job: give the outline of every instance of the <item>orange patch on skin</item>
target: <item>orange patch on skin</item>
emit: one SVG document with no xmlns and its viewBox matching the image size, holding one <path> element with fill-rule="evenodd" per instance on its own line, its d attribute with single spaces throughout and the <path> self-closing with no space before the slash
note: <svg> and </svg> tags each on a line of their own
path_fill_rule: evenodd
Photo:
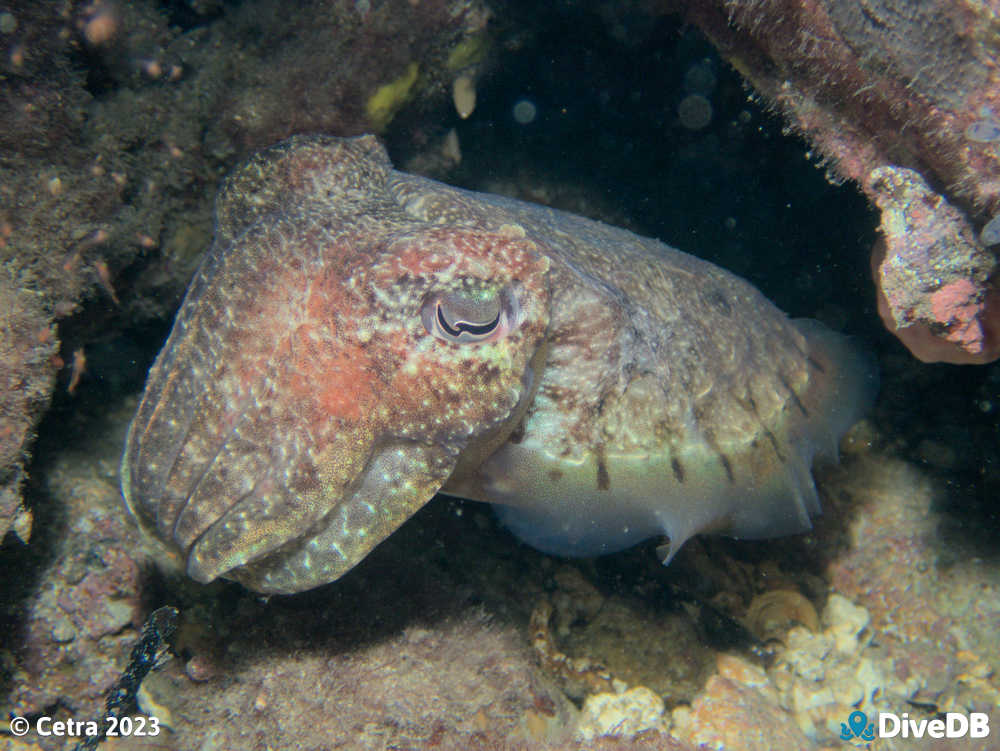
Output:
<svg viewBox="0 0 1000 751">
<path fill-rule="evenodd" d="M 322 325 L 327 328 L 331 335 L 335 335 L 336 331 L 336 320 L 330 296 L 325 294 L 320 290 L 312 289 L 304 305 L 304 315 L 308 320 L 313 321 L 322 322 Z M 303 324 L 312 326 L 313 324 Z"/>
<path fill-rule="evenodd" d="M 345 347 L 335 355 L 327 355 L 317 360 L 307 360 L 303 357 L 296 357 L 290 364 L 291 371 L 285 388 L 292 392 L 296 400 L 306 404 L 312 404 L 315 410 L 331 418 L 354 422 L 360 419 L 364 410 L 376 399 L 369 359 L 359 347 Z"/>
<path fill-rule="evenodd" d="M 316 329 L 314 324 L 304 323 L 297 327 L 283 348 L 287 354 L 289 378 L 288 386 L 302 403 L 313 403 L 317 410 L 328 416 L 349 421 L 357 421 L 365 408 L 373 402 L 376 396 L 373 386 L 376 379 L 371 359 L 362 347 L 347 341 L 337 341 L 336 351 L 330 351 L 310 335 Z"/>
<path fill-rule="evenodd" d="M 375 367 L 366 350 L 346 332 L 340 332 L 340 322 L 349 317 L 364 314 L 349 295 L 337 294 L 339 282 L 332 273 L 330 278 L 314 278 L 307 293 L 296 296 L 294 290 L 304 288 L 302 269 L 289 267 L 279 271 L 280 275 L 269 287 L 267 293 L 257 298 L 246 318 L 260 323 L 240 333 L 245 345 L 239 348 L 240 362 L 233 363 L 243 392 L 250 394 L 269 370 L 276 379 L 274 386 L 276 395 L 297 402 L 309 420 L 324 421 L 329 419 L 356 422 L 377 398 Z M 261 335 L 261 327 L 281 332 L 276 341 Z"/>
<path fill-rule="evenodd" d="M 429 232 L 418 242 L 414 242 L 397 251 L 391 266 L 393 274 L 407 273 L 414 276 L 429 276 L 451 267 L 454 275 L 468 274 L 481 275 L 491 268 L 502 273 L 505 278 L 526 278 L 547 268 L 547 260 L 540 256 L 532 243 L 522 238 L 496 233 L 451 228 Z M 502 263 L 498 268 L 496 259 L 502 259 Z"/>
<path fill-rule="evenodd" d="M 328 379 L 319 389 L 316 396 L 318 406 L 330 416 L 356 422 L 360 419 L 364 408 L 371 404 L 376 395 L 372 386 L 373 376 L 370 371 L 368 358 L 362 354 L 360 349 L 355 348 L 352 353 L 345 352 L 332 359 L 323 361 L 323 370 Z"/>
<path fill-rule="evenodd" d="M 401 272 L 407 272 L 415 276 L 421 276 L 435 273 L 453 264 L 453 259 L 439 256 L 438 261 L 434 261 L 433 254 L 428 253 L 427 250 L 418 245 L 413 245 L 400 252 L 394 263 L 394 267 Z"/>
</svg>

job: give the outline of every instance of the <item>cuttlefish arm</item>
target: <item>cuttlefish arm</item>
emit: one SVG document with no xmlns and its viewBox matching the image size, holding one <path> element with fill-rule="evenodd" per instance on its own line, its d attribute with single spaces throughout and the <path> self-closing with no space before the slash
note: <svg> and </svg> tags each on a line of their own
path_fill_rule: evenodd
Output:
<svg viewBox="0 0 1000 751">
<path fill-rule="evenodd" d="M 875 369 L 847 340 L 812 323 L 791 321 L 744 280 L 657 242 L 575 216 L 501 197 L 472 193 L 395 171 L 374 138 L 298 137 L 260 153 L 225 182 L 218 199 L 216 241 L 189 291 L 170 338 L 156 361 L 128 439 L 122 470 L 124 497 L 143 528 L 168 546 L 193 577 L 204 582 L 224 575 L 261 592 L 297 592 L 338 578 L 439 491 L 497 504 L 507 525 L 525 541 L 550 552 L 585 555 L 616 550 L 653 535 L 668 535 L 671 553 L 699 530 L 758 537 L 804 530 L 819 506 L 809 469 L 815 455 L 835 456 L 837 439 L 872 401 Z"/>
</svg>

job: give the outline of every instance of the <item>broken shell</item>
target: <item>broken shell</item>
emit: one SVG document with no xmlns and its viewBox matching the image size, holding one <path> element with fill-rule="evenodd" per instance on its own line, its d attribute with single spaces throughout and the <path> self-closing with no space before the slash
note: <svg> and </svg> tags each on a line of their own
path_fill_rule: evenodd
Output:
<svg viewBox="0 0 1000 751">
<path fill-rule="evenodd" d="M 751 603 L 744 619 L 744 624 L 760 641 L 781 640 L 786 632 L 794 625 L 801 625 L 812 631 L 818 631 L 820 626 L 818 614 L 811 602 L 798 592 L 793 590 L 772 590 L 756 596 Z"/>
</svg>

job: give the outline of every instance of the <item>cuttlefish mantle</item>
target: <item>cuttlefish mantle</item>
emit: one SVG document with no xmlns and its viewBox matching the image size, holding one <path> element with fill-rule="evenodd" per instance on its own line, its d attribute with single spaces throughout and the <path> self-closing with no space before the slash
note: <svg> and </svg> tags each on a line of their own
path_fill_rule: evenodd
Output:
<svg viewBox="0 0 1000 751">
<path fill-rule="evenodd" d="M 259 592 L 290 593 L 333 581 L 350 569 L 439 491 L 496 504 L 503 522 L 528 544 L 559 555 L 592 555 L 615 551 L 652 536 L 667 535 L 673 552 L 695 533 L 711 531 L 752 539 L 803 531 L 820 507 L 809 468 L 817 455 L 835 458 L 838 438 L 870 406 L 876 387 L 875 367 L 848 340 L 814 322 L 790 320 L 748 283 L 713 265 L 650 239 L 546 207 L 462 190 L 395 170 L 374 137 L 348 138 L 295 137 L 255 155 L 224 182 L 217 201 L 215 241 L 191 285 L 168 340 L 155 362 L 128 437 L 121 470 L 125 500 L 143 529 L 165 544 L 196 581 L 232 578 Z"/>
</svg>

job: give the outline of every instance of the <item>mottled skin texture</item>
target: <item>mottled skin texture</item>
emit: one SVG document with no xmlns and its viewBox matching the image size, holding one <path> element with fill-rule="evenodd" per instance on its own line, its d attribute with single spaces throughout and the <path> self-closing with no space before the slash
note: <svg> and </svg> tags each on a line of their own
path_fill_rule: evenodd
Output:
<svg viewBox="0 0 1000 751">
<path fill-rule="evenodd" d="M 471 193 L 395 171 L 375 138 L 297 137 L 258 154 L 227 180 L 218 197 L 216 240 L 189 291 L 172 333 L 154 366 L 127 442 L 121 475 L 127 503 L 145 530 L 164 542 L 200 582 L 226 576 L 262 592 L 296 592 L 339 578 L 440 490 L 509 506 L 511 529 L 533 544 L 557 552 L 587 554 L 617 549 L 653 534 L 669 534 L 673 548 L 704 528 L 758 536 L 804 529 L 817 503 L 808 470 L 814 452 L 829 449 L 870 397 L 868 370 L 839 337 L 798 327 L 745 282 L 709 264 L 652 241 L 583 218 L 499 197 Z M 480 341 L 451 341 L 431 331 L 435 300 L 485 300 L 507 317 Z"/>
</svg>

